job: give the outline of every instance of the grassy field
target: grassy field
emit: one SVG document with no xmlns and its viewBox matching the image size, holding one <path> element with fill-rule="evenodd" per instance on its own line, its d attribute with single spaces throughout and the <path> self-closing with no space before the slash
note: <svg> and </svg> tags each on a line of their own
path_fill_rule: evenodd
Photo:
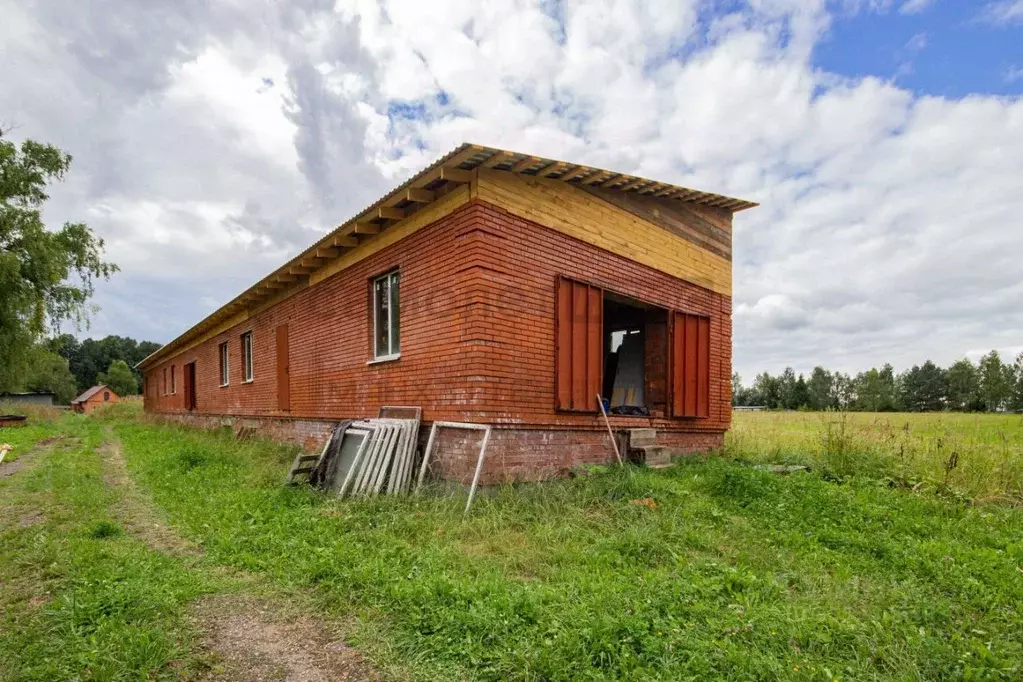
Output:
<svg viewBox="0 0 1023 682">
<path fill-rule="evenodd" d="M 736 412 L 732 430 L 727 437 L 727 455 L 756 462 L 806 464 L 836 478 L 859 475 L 966 496 L 977 501 L 999 501 L 1014 504 L 1023 504 L 1023 415 L 939 413 L 887 413 Z"/>
<path fill-rule="evenodd" d="M 726 456 L 691 460 L 666 470 L 610 470 L 538 486 L 508 486 L 480 498 L 468 520 L 461 519 L 462 498 L 443 495 L 341 503 L 305 489 L 280 485 L 292 452 L 284 447 L 143 422 L 123 409 L 95 419 L 66 415 L 19 439 L 65 438 L 36 450 L 32 467 L 0 481 L 0 609 L 0 680 L 188 678 L 214 666 L 188 611 L 201 596 L 245 588 L 222 571 L 259 576 L 267 590 L 306 597 L 307 608 L 326 620 L 350 623 L 348 638 L 388 679 L 904 680 L 915 679 L 1014 680 L 1023 676 L 1023 508 L 979 499 L 1010 500 L 1012 489 L 987 480 L 967 499 L 970 476 L 943 484 L 943 470 L 923 462 L 927 431 L 946 433 L 940 418 L 903 427 L 903 414 L 885 418 L 917 447 L 911 461 L 936 482 L 916 487 L 895 484 L 886 436 L 877 436 L 870 467 L 844 464 L 821 439 L 831 418 L 817 415 L 740 415 Z M 117 521 L 117 492 L 104 480 L 96 447 L 109 440 L 119 440 L 131 475 L 149 500 L 202 555 L 191 559 L 153 550 Z M 1019 423 L 981 420 L 959 442 L 991 443 L 1004 429 L 1010 457 L 1018 458 Z M 814 471 L 779 477 L 728 458 L 733 454 L 749 460 L 809 462 Z M 990 473 L 1014 470 L 998 460 L 997 441 L 983 456 L 964 451 L 950 478 L 976 460 Z M 872 442 L 871 417 L 855 416 L 844 422 L 849 448 Z M 18 521 L 39 511 L 43 517 L 30 524 Z"/>
</svg>

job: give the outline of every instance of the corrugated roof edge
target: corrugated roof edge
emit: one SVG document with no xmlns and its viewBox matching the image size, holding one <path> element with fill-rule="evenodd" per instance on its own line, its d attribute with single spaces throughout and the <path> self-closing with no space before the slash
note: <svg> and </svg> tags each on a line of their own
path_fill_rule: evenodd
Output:
<svg viewBox="0 0 1023 682">
<path fill-rule="evenodd" d="M 682 201 L 691 201 L 734 213 L 758 206 L 757 203 L 717 194 L 704 192 L 614 171 L 479 145 L 464 143 L 438 159 L 329 232 L 286 263 L 263 277 L 254 284 L 138 363 L 135 368 L 144 369 L 201 333 L 228 309 L 240 304 L 261 287 L 299 267 L 303 261 L 313 257 L 318 249 L 327 248 L 361 217 L 380 208 L 390 199 L 407 190 L 430 174 L 442 168 L 457 156 L 463 157 L 454 167 L 468 166 L 467 171 L 486 167 L 568 182 L 576 181 L 612 189 L 628 188 Z M 503 160 L 490 166 L 484 165 L 499 154 Z M 464 154 L 472 149 L 472 154 Z"/>
</svg>

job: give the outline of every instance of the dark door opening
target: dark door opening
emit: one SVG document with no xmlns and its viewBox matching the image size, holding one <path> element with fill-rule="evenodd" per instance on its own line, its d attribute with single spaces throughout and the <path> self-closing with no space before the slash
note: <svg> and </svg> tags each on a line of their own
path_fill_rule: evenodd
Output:
<svg viewBox="0 0 1023 682">
<path fill-rule="evenodd" d="M 603 303 L 603 346 L 605 350 L 602 395 L 608 402 L 612 414 L 646 416 L 664 416 L 667 408 L 667 310 L 605 291 Z"/>
<path fill-rule="evenodd" d="M 195 410 L 197 405 L 196 394 L 196 373 L 195 362 L 191 362 L 184 365 L 184 390 L 185 408 L 190 411 Z"/>
</svg>

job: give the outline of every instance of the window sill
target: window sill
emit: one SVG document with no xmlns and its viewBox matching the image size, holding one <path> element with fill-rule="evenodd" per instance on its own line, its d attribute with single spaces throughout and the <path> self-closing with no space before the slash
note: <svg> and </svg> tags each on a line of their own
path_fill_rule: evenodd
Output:
<svg viewBox="0 0 1023 682">
<path fill-rule="evenodd" d="M 369 361 L 367 361 L 367 365 L 371 365 L 384 363 L 391 362 L 401 359 L 401 353 L 390 355 L 377 357 Z"/>
<path fill-rule="evenodd" d="M 252 384 L 254 381 L 254 379 L 250 379 L 240 382 L 244 385 L 248 384 Z"/>
<path fill-rule="evenodd" d="M 219 384 L 220 389 L 221 388 L 225 388 L 229 387 L 230 384 L 229 383 Z"/>
</svg>

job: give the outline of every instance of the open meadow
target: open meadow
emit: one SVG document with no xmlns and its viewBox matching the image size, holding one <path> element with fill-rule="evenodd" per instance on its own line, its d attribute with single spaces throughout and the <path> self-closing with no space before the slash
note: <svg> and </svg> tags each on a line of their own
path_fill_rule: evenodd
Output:
<svg viewBox="0 0 1023 682">
<path fill-rule="evenodd" d="M 0 441 L 15 444 L 21 469 L 0 479 L 0 680 L 285 679 L 300 665 L 322 664 L 332 679 L 491 680 L 1019 680 L 1023 675 L 1023 509 L 1019 507 L 1020 423 L 1019 416 L 739 414 L 725 454 L 687 459 L 666 470 L 598 469 L 547 484 L 504 486 L 478 498 L 469 518 L 463 519 L 464 494 L 435 491 L 417 498 L 339 501 L 305 488 L 281 485 L 294 450 L 273 443 L 152 423 L 141 418 L 137 406 L 120 405 L 92 417 L 35 413 L 31 427 L 0 430 Z M 813 470 L 783 476 L 755 469 L 751 462 L 809 463 Z M 295 659 L 292 652 L 333 637 L 345 640 Z M 288 645 L 269 649 L 263 634 Z M 956 467 L 941 464 L 956 452 Z"/>
<path fill-rule="evenodd" d="M 782 412 L 776 411 L 752 412 L 739 411 L 734 414 L 733 428 L 726 438 L 726 456 L 758 462 L 803 464 L 815 467 L 827 475 L 842 477 L 857 475 L 889 480 L 894 483 L 963 495 L 979 501 L 999 501 L 1011 504 L 1023 504 L 1023 414 L 941 413 Z"/>
</svg>

